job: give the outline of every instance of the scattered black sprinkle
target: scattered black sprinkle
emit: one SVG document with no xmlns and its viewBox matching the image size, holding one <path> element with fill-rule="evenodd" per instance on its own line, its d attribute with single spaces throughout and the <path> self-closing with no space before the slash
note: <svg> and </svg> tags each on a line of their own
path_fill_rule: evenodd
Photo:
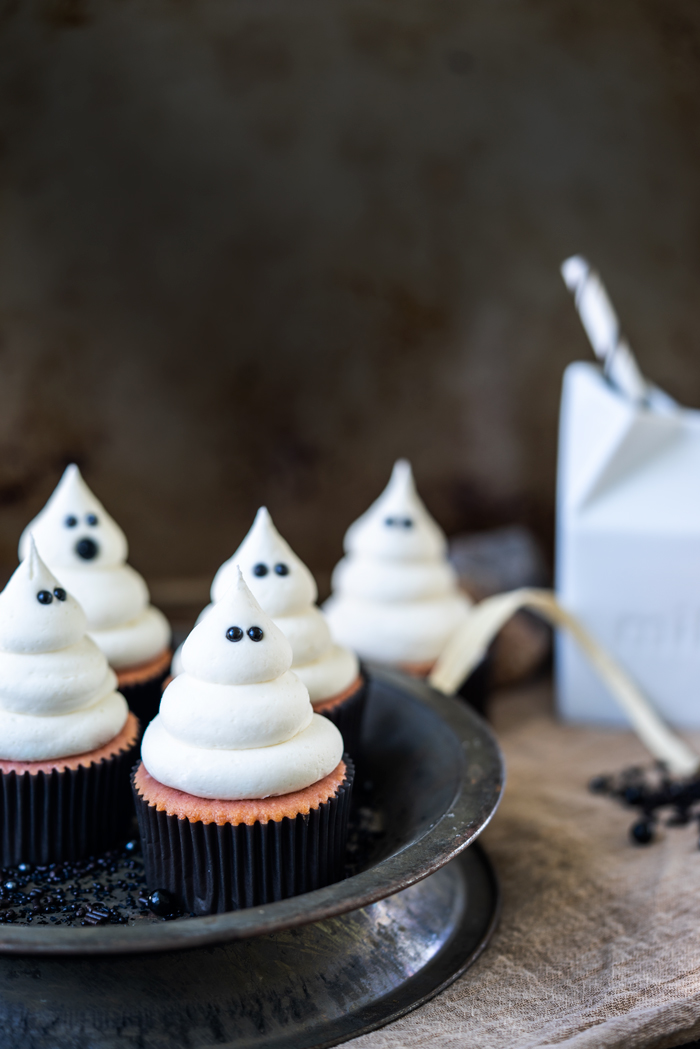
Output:
<svg viewBox="0 0 700 1049">
<path fill-rule="evenodd" d="M 66 926 L 128 924 L 162 921 L 163 917 L 139 903 L 135 897 L 148 895 L 138 839 L 133 838 L 120 849 L 76 862 L 33 866 L 27 863 L 0 870 L 0 924 L 54 924 Z M 165 917 L 180 916 L 174 902 Z"/>
<path fill-rule="evenodd" d="M 630 830 L 630 837 L 635 844 L 644 845 L 650 844 L 654 838 L 654 828 L 653 821 L 649 820 L 643 820 L 634 824 Z"/>
<path fill-rule="evenodd" d="M 179 910 L 177 900 L 171 893 L 164 889 L 155 889 L 147 898 L 147 904 L 149 908 L 156 916 L 164 918 L 176 916 Z"/>
<path fill-rule="evenodd" d="M 593 793 L 607 795 L 628 807 L 637 809 L 640 817 L 630 828 L 630 838 L 635 844 L 644 845 L 652 843 L 656 837 L 655 829 L 662 810 L 671 810 L 665 822 L 668 827 L 686 826 L 694 819 L 700 821 L 700 778 L 681 780 L 672 778 L 663 764 L 659 763 L 646 769 L 635 766 L 615 775 L 610 774 L 597 776 L 589 782 L 589 790 Z"/>
<path fill-rule="evenodd" d="M 146 883 L 139 839 L 131 838 L 119 849 L 79 861 L 36 866 L 26 863 L 10 868 L 0 868 L 0 924 L 82 926 L 132 925 L 184 918 L 179 912 L 176 899 L 164 888 L 149 892 Z M 373 783 L 356 784 L 353 795 L 346 869 L 348 876 L 368 867 L 380 848 L 386 832 L 381 814 L 376 807 Z"/>
</svg>

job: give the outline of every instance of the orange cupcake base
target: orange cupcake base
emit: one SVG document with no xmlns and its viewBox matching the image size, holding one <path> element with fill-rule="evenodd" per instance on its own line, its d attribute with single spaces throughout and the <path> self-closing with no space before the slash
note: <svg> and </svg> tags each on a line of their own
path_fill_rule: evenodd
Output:
<svg viewBox="0 0 700 1049">
<path fill-rule="evenodd" d="M 306 815 L 335 796 L 346 778 L 347 770 L 345 763 L 341 761 L 335 770 L 321 780 L 299 791 L 264 799 L 218 800 L 201 798 L 162 784 L 149 774 L 141 761 L 133 774 L 133 785 L 141 799 L 161 812 L 192 822 L 239 825 L 243 824 L 250 825 L 285 819 L 295 819 L 298 814 Z"/>
<path fill-rule="evenodd" d="M 163 888 L 174 894 L 185 912 L 201 915 L 257 906 L 316 889 L 343 877 L 354 766 L 346 755 L 331 775 L 303 790 L 278 797 L 249 801 L 215 801 L 204 799 L 159 784 L 140 763 L 131 777 L 149 889 Z"/>
<path fill-rule="evenodd" d="M 70 757 L 28 762 L 5 760 L 0 760 L 0 773 L 14 772 L 20 775 L 24 773 L 35 775 L 40 772 L 49 773 L 55 770 L 59 772 L 65 769 L 75 770 L 110 758 L 120 753 L 134 748 L 140 737 L 140 728 L 139 721 L 133 713 L 129 712 L 124 727 L 118 735 L 102 747 Z"/>
<path fill-rule="evenodd" d="M 3 815 L 0 839 L 0 866 L 14 866 L 21 862 L 41 865 L 71 861 L 104 852 L 116 846 L 126 835 L 133 810 L 129 790 L 129 773 L 138 755 L 139 722 L 131 712 L 123 729 L 112 741 L 100 748 L 75 756 L 43 762 L 0 761 L 0 811 Z"/>
<path fill-rule="evenodd" d="M 399 664 L 398 669 L 412 677 L 423 678 L 427 678 L 435 665 L 436 660 L 427 661 L 411 663 L 411 662 Z"/>
</svg>

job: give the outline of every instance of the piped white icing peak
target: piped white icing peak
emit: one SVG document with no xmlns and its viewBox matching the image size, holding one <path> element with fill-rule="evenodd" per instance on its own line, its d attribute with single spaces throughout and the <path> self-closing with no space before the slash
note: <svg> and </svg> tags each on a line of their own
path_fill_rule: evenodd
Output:
<svg viewBox="0 0 700 1049">
<path fill-rule="evenodd" d="M 217 603 L 230 586 L 238 566 L 260 604 L 270 616 L 287 615 L 305 608 L 314 603 L 317 597 L 317 587 L 312 574 L 275 528 L 268 510 L 263 506 L 258 510 L 253 525 L 241 544 L 229 560 L 223 563 L 215 575 L 211 589 L 212 602 Z"/>
<path fill-rule="evenodd" d="M 260 607 L 237 568 L 230 588 L 197 624 L 181 649 L 183 672 L 173 679 L 163 694 L 159 715 L 149 725 L 143 738 L 142 755 L 146 769 L 161 783 L 200 797 L 233 800 L 259 798 L 301 790 L 329 774 L 341 760 L 343 748 L 342 736 L 331 722 L 313 712 L 306 687 L 289 668 L 292 660 L 291 646 L 269 616 Z"/>
<path fill-rule="evenodd" d="M 245 583 L 240 568 L 236 566 L 231 585 L 220 600 L 194 628 L 184 643 L 182 651 L 182 667 L 185 672 L 200 680 L 225 685 L 240 685 L 271 681 L 286 672 L 292 666 L 292 650 L 290 644 L 272 620 L 262 609 Z"/>
<path fill-rule="evenodd" d="M 77 466 L 73 464 L 67 467 L 57 487 L 42 510 L 23 532 L 19 548 L 21 559 L 27 555 L 30 532 L 43 559 L 57 575 L 66 589 L 76 597 L 86 614 L 89 633 L 104 653 L 111 665 L 119 669 L 147 662 L 167 648 L 170 642 L 170 628 L 164 616 L 149 604 L 149 592 L 143 578 L 125 562 L 128 552 L 127 542 L 123 532 L 86 485 Z"/>
<path fill-rule="evenodd" d="M 467 596 L 459 592 L 456 575 L 447 559 L 447 543 L 443 532 L 428 512 L 416 491 L 410 464 L 400 459 L 394 466 L 389 484 L 379 498 L 347 531 L 344 544 L 346 555 L 337 565 L 332 576 L 333 593 L 324 608 L 332 632 L 339 641 L 353 648 L 361 657 L 393 664 L 421 664 L 436 660 L 449 638 L 464 620 L 471 604 Z"/>
<path fill-rule="evenodd" d="M 26 557 L 28 537 L 31 532 L 44 560 L 56 569 L 85 567 L 89 560 L 92 567 L 113 568 L 124 563 L 128 555 L 128 545 L 124 533 L 84 482 L 77 465 L 71 464 L 66 469 L 59 483 L 43 509 L 24 531 L 20 540 L 20 557 Z M 93 556 L 81 556 L 77 548 L 86 540 L 94 546 L 94 553 L 90 545 L 82 547 Z"/>
<path fill-rule="evenodd" d="M 66 592 L 38 555 L 34 539 L 30 534 L 27 545 L 27 555 L 15 571 L 0 595 L 0 651 L 15 653 L 43 653 L 57 650 L 77 643 L 86 633 L 87 621 L 83 610 L 71 595 Z"/>
<path fill-rule="evenodd" d="M 116 678 L 98 647 L 85 635 L 86 619 L 80 606 L 51 573 L 38 554 L 33 540 L 30 536 L 27 543 L 28 557 L 21 563 L 0 595 L 0 760 L 37 761 L 63 758 L 97 749 L 112 739 L 123 729 L 128 713 L 127 701 L 115 691 Z"/>
<path fill-rule="evenodd" d="M 212 583 L 211 597 L 216 606 L 240 566 L 247 584 L 261 606 L 272 618 L 292 645 L 293 655 L 292 668 L 308 688 L 312 704 L 318 704 L 345 691 L 358 679 L 359 667 L 356 655 L 349 649 L 336 644 L 321 610 L 316 607 L 317 589 L 313 575 L 277 530 L 266 507 L 260 507 L 250 530 L 232 557 L 220 567 Z"/>
<path fill-rule="evenodd" d="M 347 553 L 396 560 L 421 560 L 445 557 L 447 546 L 445 535 L 427 510 L 416 490 L 410 463 L 401 458 L 394 465 L 389 483 L 384 491 L 363 515 L 349 527 L 345 537 L 344 548 Z"/>
</svg>

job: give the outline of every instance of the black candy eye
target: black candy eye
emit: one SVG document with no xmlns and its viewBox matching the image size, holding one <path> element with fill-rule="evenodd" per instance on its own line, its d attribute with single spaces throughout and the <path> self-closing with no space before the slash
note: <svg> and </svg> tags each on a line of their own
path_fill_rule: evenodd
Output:
<svg viewBox="0 0 700 1049">
<path fill-rule="evenodd" d="M 78 522 L 77 517 L 70 515 L 65 518 L 65 526 L 71 528 L 77 526 Z"/>
<path fill-rule="evenodd" d="M 59 587 L 54 589 L 53 595 L 57 600 L 62 601 L 66 601 L 66 591 L 62 588 Z"/>
<path fill-rule="evenodd" d="M 47 605 L 53 602 L 53 596 L 51 592 L 47 590 L 42 590 L 37 593 L 37 600 L 42 604 Z"/>
<path fill-rule="evenodd" d="M 289 567 L 284 563 L 277 563 L 275 566 L 275 572 L 280 576 L 285 576 L 289 574 Z"/>
<path fill-rule="evenodd" d="M 411 528 L 413 525 L 412 519 L 405 517 L 387 517 L 384 522 L 386 526 L 393 527 Z"/>
<path fill-rule="evenodd" d="M 234 642 L 238 642 L 243 638 L 244 634 L 243 630 L 237 626 L 231 626 L 226 632 L 226 637 L 229 641 Z"/>
<path fill-rule="evenodd" d="M 249 637 L 252 641 L 258 642 L 262 640 L 263 636 L 264 636 L 263 631 L 260 627 L 254 626 L 249 628 L 247 632 Z"/>
<path fill-rule="evenodd" d="M 89 513 L 91 514 L 86 515 L 86 521 L 88 525 L 92 526 L 96 526 L 98 523 L 98 517 L 93 513 Z"/>
<path fill-rule="evenodd" d="M 264 577 L 268 572 L 268 567 L 263 563 L 257 563 L 253 568 L 253 574 L 258 577 Z"/>
</svg>

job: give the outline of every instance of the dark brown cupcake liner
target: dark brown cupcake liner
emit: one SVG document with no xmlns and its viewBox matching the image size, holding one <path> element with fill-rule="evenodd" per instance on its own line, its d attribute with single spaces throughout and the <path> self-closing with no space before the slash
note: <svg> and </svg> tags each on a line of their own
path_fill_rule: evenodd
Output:
<svg viewBox="0 0 700 1049">
<path fill-rule="evenodd" d="M 354 765 L 345 754 L 346 775 L 336 794 L 308 813 L 269 822 L 237 825 L 195 822 L 159 811 L 133 788 L 148 889 L 166 889 L 174 895 L 186 912 L 202 915 L 258 906 L 317 889 L 343 878 Z"/>
<path fill-rule="evenodd" d="M 158 713 L 163 690 L 163 686 L 170 673 L 170 666 L 162 672 L 152 678 L 131 685 L 121 684 L 118 687 L 119 692 L 123 695 L 132 711 L 138 717 L 143 730 Z"/>
<path fill-rule="evenodd" d="M 330 710 L 321 710 L 317 711 L 333 723 L 339 730 L 343 738 L 345 751 L 356 761 L 360 759 L 362 750 L 361 745 L 362 726 L 367 697 L 368 689 L 366 677 L 362 673 L 362 684 L 360 688 Z"/>
<path fill-rule="evenodd" d="M 126 836 L 133 811 L 129 774 L 140 753 L 138 739 L 132 746 L 111 756 L 78 768 L 35 772 L 0 772 L 0 866 L 14 866 L 23 861 L 37 865 L 72 861 L 110 849 Z"/>
</svg>

